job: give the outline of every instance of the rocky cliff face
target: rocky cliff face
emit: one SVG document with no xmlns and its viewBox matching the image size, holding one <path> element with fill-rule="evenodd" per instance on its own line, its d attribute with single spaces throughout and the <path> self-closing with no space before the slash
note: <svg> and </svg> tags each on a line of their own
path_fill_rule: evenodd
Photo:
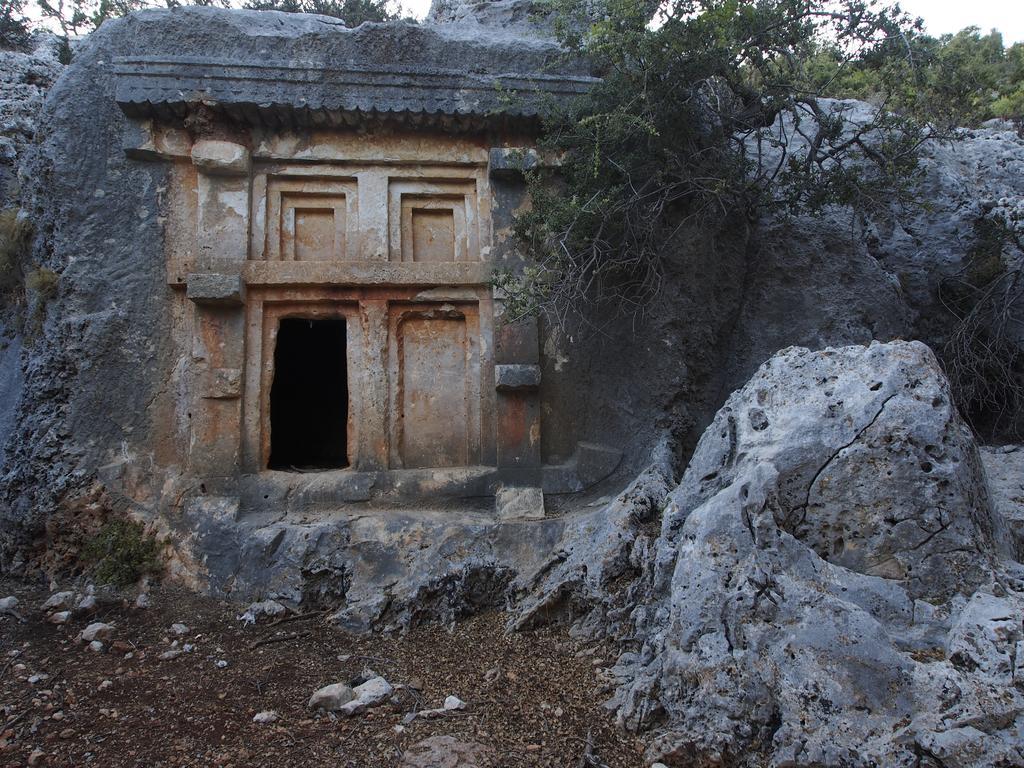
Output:
<svg viewBox="0 0 1024 768">
<path fill-rule="evenodd" d="M 19 188 L 17 177 L 18 168 L 34 138 L 37 118 L 47 92 L 65 67 L 58 61 L 59 40 L 50 33 L 38 33 L 32 37 L 29 51 L 0 51 L 0 209 L 17 200 Z"/>
<path fill-rule="evenodd" d="M 625 724 L 655 732 L 648 757 L 671 766 L 836 765 L 851 766 L 991 766 L 1020 764 L 1024 720 L 1021 655 L 1024 645 L 1024 571 L 1018 562 L 1022 547 L 991 499 L 976 445 L 950 402 L 950 392 L 932 353 L 918 342 L 822 350 L 788 349 L 771 358 L 722 408 L 703 436 L 682 480 L 663 502 L 630 502 L 629 493 L 588 521 L 603 536 L 575 536 L 564 541 L 562 555 L 524 606 L 521 622 L 560 612 L 595 632 L 615 627 L 628 647 L 613 671 L 621 685 L 610 705 Z M 660 531 L 650 528 L 662 508 Z"/>
</svg>

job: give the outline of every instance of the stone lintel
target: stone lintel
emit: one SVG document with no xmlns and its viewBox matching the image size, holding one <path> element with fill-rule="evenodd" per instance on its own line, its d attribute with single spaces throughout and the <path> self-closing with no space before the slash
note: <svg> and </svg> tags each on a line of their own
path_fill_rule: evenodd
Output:
<svg viewBox="0 0 1024 768">
<path fill-rule="evenodd" d="M 306 262 L 298 261 L 249 261 L 242 266 L 246 285 L 362 285 L 387 286 L 420 285 L 461 286 L 486 284 L 491 278 L 491 265 L 482 262 L 420 263 L 377 261 Z"/>
<path fill-rule="evenodd" d="M 191 150 L 191 157 L 193 162 L 200 171 L 212 175 L 248 175 L 251 165 L 251 155 L 247 148 L 237 143 L 221 140 L 203 139 L 195 142 Z"/>
<path fill-rule="evenodd" d="M 498 391 L 520 391 L 537 389 L 540 385 L 541 379 L 541 370 L 539 365 L 531 364 L 500 364 L 495 366 L 495 386 Z"/>
<path fill-rule="evenodd" d="M 209 273 L 193 273 L 188 275 L 186 296 L 196 304 L 207 306 L 226 307 L 243 306 L 245 298 L 245 286 L 240 275 Z"/>
</svg>

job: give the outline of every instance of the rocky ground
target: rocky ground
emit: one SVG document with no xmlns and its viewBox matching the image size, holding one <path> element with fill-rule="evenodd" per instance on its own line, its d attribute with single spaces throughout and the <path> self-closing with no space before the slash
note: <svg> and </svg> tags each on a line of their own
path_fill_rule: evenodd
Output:
<svg viewBox="0 0 1024 768">
<path fill-rule="evenodd" d="M 611 690 L 602 672 L 614 656 L 607 647 L 570 640 L 562 629 L 504 633 L 504 615 L 490 612 L 460 623 L 452 633 L 437 625 L 417 627 L 405 636 L 350 635 L 328 625 L 322 615 L 285 614 L 246 624 L 238 606 L 182 592 L 155 589 L 146 608 L 101 595 L 75 610 L 87 594 L 69 596 L 44 610 L 51 593 L 11 582 L 0 584 L 0 594 L 17 597 L 17 604 L 0 619 L 0 704 L 5 722 L 0 729 L 0 765 L 145 767 L 170 766 L 420 766 L 608 766 L 616 768 L 642 765 L 639 742 L 619 731 L 599 705 Z M 380 675 L 394 691 L 380 703 L 353 717 L 308 707 L 311 694 L 330 683 L 355 684 Z M 466 704 L 428 718 L 410 714 L 443 707 L 450 695 Z M 62 618 L 63 608 L 71 611 L 64 624 L 51 623 Z"/>
</svg>

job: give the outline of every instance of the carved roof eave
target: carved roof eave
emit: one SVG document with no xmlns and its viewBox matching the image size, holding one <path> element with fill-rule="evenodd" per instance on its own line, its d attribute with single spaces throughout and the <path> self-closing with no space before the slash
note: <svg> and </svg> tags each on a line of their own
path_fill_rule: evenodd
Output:
<svg viewBox="0 0 1024 768">
<path fill-rule="evenodd" d="M 115 60 L 116 100 L 128 117 L 169 121 L 185 118 L 190 107 L 201 103 L 237 122 L 276 129 L 357 127 L 382 123 L 400 123 L 413 128 L 440 128 L 450 132 L 500 127 L 535 127 L 550 106 L 586 93 L 599 80 L 589 76 L 548 74 L 484 74 L 435 68 L 328 68 L 287 64 L 244 64 L 195 58 L 133 57 Z"/>
</svg>

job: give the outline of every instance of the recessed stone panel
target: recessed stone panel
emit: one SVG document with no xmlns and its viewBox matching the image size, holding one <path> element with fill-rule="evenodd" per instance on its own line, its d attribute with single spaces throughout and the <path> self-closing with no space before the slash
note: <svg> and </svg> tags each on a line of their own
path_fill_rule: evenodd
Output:
<svg viewBox="0 0 1024 768">
<path fill-rule="evenodd" d="M 391 436 L 392 466 L 406 468 L 455 467 L 471 465 L 478 460 L 480 440 L 479 433 L 479 325 L 476 305 L 432 307 L 426 304 L 422 309 L 405 304 L 393 306 L 391 322 L 391 378 L 393 382 Z"/>
<path fill-rule="evenodd" d="M 431 181 L 404 179 L 391 179 L 389 186 L 388 218 L 391 261 L 408 262 L 460 262 L 481 260 L 478 192 L 476 179 Z"/>
<path fill-rule="evenodd" d="M 342 177 L 336 178 L 266 175 L 254 180 L 253 191 L 254 205 L 256 212 L 251 259 L 273 261 L 339 261 L 357 259 L 359 254 L 349 252 L 350 245 L 358 240 L 358 210 L 355 180 Z"/>
<path fill-rule="evenodd" d="M 294 232 L 292 243 L 292 253 L 295 261 L 328 261 L 345 255 L 346 249 L 345 225 L 346 215 L 344 207 L 314 207 L 307 203 L 301 207 L 293 207 L 289 213 Z"/>
<path fill-rule="evenodd" d="M 453 210 L 421 208 L 412 208 L 410 214 L 412 234 L 412 245 L 413 261 L 424 262 L 440 262 L 455 261 L 455 219 Z"/>
</svg>

